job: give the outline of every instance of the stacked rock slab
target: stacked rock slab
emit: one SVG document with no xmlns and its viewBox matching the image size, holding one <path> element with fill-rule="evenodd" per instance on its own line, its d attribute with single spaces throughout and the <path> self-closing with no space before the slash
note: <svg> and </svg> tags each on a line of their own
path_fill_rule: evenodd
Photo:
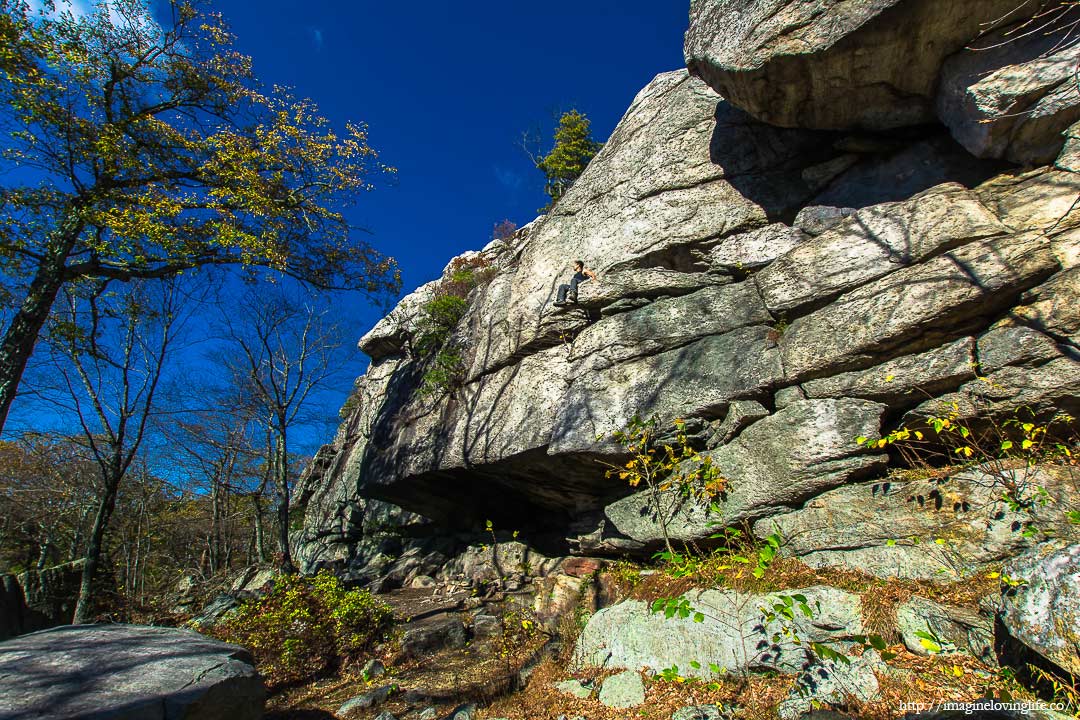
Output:
<svg viewBox="0 0 1080 720">
<path fill-rule="evenodd" d="M 942 3 L 925 0 L 818 2 L 694 0 L 685 48 L 691 70 L 662 73 L 637 95 L 602 150 L 551 212 L 477 254 L 495 273 L 468 297 L 469 309 L 452 336 L 465 355 L 462 385 L 441 395 L 417 393 L 426 365 L 410 348 L 424 305 L 439 289 L 436 281 L 419 288 L 360 341 L 372 364 L 354 388 L 355 408 L 307 474 L 297 496 L 307 513 L 297 552 L 308 569 L 328 561 L 361 567 L 379 551 L 370 538 L 376 528 L 394 525 L 404 535 L 483 527 L 485 519 L 566 552 L 647 553 L 668 536 L 695 541 L 716 532 L 715 524 L 751 524 L 763 536 L 778 528 L 793 541 L 786 550 L 817 566 L 846 565 L 880 575 L 939 578 L 943 567 L 957 576 L 1025 549 L 1032 538 L 974 513 L 993 504 L 976 476 L 941 479 L 942 488 L 883 479 L 895 457 L 856 442 L 953 408 L 964 421 L 1011 418 L 1022 407 L 1045 419 L 1060 411 L 1080 414 L 1080 270 L 1080 177 L 1067 157 L 1052 167 L 1076 104 L 1056 91 L 1049 69 L 1028 93 L 1031 76 L 1008 68 L 1042 60 L 1003 52 L 992 75 L 993 90 L 958 83 L 969 46 L 984 30 L 1006 32 L 1036 11 L 1017 2 Z M 606 471 L 625 458 L 610 436 L 636 415 L 686 419 L 698 448 L 721 468 L 729 491 L 710 512 L 675 495 L 647 498 Z M 559 310 L 550 304 L 575 257 L 599 271 L 600 281 L 582 284 L 578 306 Z M 965 98 L 1050 98 L 1027 120 Z M 1070 484 L 1054 481 L 1046 489 L 1071 503 Z M 969 554 L 963 568 L 950 560 L 949 548 Z M 865 520 L 871 510 L 889 521 L 882 528 Z M 1054 529 L 1069 539 L 1077 526 L 1066 523 Z M 1021 169 L 1008 160 L 1045 164 Z"/>
</svg>

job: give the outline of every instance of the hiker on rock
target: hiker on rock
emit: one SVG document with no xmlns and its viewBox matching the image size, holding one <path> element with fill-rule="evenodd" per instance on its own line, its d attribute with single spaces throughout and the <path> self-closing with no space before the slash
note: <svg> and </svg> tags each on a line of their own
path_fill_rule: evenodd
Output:
<svg viewBox="0 0 1080 720">
<path fill-rule="evenodd" d="M 589 280 L 598 280 L 597 274 L 593 271 L 586 269 L 582 260 L 576 260 L 573 264 L 574 274 L 568 284 L 563 284 L 559 286 L 557 296 L 554 305 L 560 307 L 576 303 L 577 299 L 578 285 L 582 282 Z"/>
</svg>

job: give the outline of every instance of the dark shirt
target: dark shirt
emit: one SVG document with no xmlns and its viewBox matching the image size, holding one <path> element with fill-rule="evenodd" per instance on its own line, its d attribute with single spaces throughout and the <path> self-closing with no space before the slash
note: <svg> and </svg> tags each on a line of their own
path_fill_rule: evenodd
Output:
<svg viewBox="0 0 1080 720">
<path fill-rule="evenodd" d="M 585 275 L 583 271 L 579 271 L 574 274 L 572 279 L 579 283 L 585 281 L 589 279 L 587 275 Z"/>
</svg>

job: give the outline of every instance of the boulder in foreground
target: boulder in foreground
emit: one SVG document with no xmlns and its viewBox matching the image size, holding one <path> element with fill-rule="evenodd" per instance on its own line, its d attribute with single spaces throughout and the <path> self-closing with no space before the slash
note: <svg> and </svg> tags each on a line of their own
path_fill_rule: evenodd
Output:
<svg viewBox="0 0 1080 720">
<path fill-rule="evenodd" d="M 31 717 L 42 720 L 67 718 L 125 720 L 255 720 L 263 715 L 265 690 L 248 651 L 240 647 L 214 640 L 186 630 L 118 624 L 57 627 L 0 643 L 0 720 Z"/>
</svg>

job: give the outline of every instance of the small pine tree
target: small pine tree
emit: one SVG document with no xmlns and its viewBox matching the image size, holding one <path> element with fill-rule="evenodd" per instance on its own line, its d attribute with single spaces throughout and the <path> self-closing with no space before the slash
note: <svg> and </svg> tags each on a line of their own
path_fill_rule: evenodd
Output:
<svg viewBox="0 0 1080 720">
<path fill-rule="evenodd" d="M 591 136 L 589 118 L 575 109 L 567 112 L 562 115 L 555 133 L 555 142 L 551 152 L 537 160 L 536 165 L 546 176 L 545 192 L 551 199 L 548 208 L 556 202 L 582 173 L 589 162 L 603 145 L 593 140 Z"/>
</svg>

